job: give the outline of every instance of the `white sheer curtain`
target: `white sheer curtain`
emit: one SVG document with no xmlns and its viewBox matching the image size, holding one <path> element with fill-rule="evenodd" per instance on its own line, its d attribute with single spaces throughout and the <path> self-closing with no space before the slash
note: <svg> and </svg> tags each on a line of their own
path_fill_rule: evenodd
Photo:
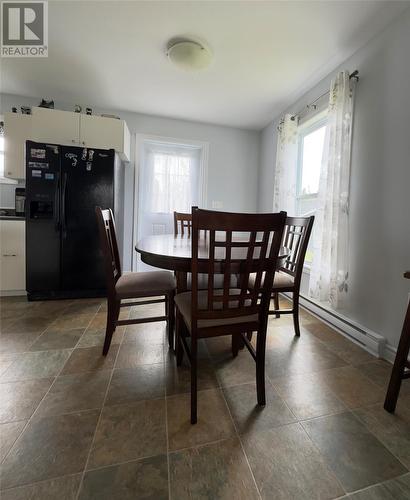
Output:
<svg viewBox="0 0 410 500">
<path fill-rule="evenodd" d="M 173 211 L 191 212 L 191 207 L 200 204 L 199 193 L 201 154 L 201 147 L 187 145 L 175 143 L 167 143 L 148 139 L 142 141 L 140 148 L 138 185 L 138 216 L 137 233 L 139 239 L 149 235 L 172 234 L 174 230 L 173 223 Z"/>
<path fill-rule="evenodd" d="M 354 83 L 349 78 L 349 73 L 345 71 L 339 73 L 331 83 L 328 112 L 328 120 L 320 179 L 318 208 L 316 214 L 313 247 L 313 259 L 310 277 L 310 295 L 317 300 L 328 302 L 334 308 L 342 308 L 349 289 L 349 273 L 348 269 L 349 253 L 349 188 L 352 132 L 353 104 L 354 99 L 353 90 Z"/>
<path fill-rule="evenodd" d="M 185 148 L 176 146 L 168 146 L 154 145 L 147 148 L 146 155 L 146 182 L 145 186 L 148 204 L 147 210 L 152 213 L 166 213 L 170 214 L 175 211 L 182 212 L 190 212 L 192 203 L 197 202 L 198 149 Z"/>
<path fill-rule="evenodd" d="M 298 118 L 288 113 L 281 122 L 278 128 L 279 132 L 278 136 L 274 185 L 274 211 L 277 212 L 282 210 L 288 212 L 290 216 L 295 214 L 296 206 L 296 191 L 297 169 L 298 147 Z"/>
</svg>

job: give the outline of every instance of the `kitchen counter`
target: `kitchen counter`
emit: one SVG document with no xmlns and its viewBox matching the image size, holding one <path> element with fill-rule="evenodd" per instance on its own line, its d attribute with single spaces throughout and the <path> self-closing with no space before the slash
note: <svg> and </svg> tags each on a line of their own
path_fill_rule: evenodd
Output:
<svg viewBox="0 0 410 500">
<path fill-rule="evenodd" d="M 0 208 L 0 220 L 9 220 L 18 221 L 22 220 L 23 221 L 25 220 L 25 216 L 17 215 L 15 213 L 15 209 L 13 208 Z"/>
</svg>

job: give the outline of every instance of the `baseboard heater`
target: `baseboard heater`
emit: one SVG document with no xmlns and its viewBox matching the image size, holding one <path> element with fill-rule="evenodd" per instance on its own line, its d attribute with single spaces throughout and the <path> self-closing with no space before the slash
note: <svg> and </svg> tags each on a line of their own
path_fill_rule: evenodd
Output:
<svg viewBox="0 0 410 500">
<path fill-rule="evenodd" d="M 343 335 L 369 352 L 379 358 L 385 358 L 389 360 L 390 356 L 386 357 L 386 339 L 382 336 L 370 330 L 323 305 L 301 294 L 299 301 L 301 307 L 333 328 Z M 286 293 L 281 294 L 291 300 L 291 294 Z"/>
</svg>

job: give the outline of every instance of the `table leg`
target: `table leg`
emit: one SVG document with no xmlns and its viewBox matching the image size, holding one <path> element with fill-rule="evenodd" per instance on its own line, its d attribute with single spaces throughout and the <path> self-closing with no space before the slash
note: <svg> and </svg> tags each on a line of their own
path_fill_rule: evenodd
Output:
<svg viewBox="0 0 410 500">
<path fill-rule="evenodd" d="M 176 293 L 181 293 L 187 291 L 187 273 L 182 271 L 175 271 L 176 283 Z M 183 321 L 182 317 L 178 311 L 177 314 L 177 320 L 175 324 L 175 328 L 178 328 L 178 332 L 176 332 L 175 338 L 177 343 L 178 336 L 181 336 L 183 333 Z M 183 351 L 179 353 L 179 346 L 175 344 L 175 348 L 174 350 L 177 354 L 177 358 L 177 362 L 181 363 L 182 359 Z"/>
</svg>

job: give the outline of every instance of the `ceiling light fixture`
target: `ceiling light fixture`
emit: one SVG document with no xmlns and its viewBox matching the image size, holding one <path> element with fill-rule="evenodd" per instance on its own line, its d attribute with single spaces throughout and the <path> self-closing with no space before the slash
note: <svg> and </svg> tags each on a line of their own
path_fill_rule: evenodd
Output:
<svg viewBox="0 0 410 500">
<path fill-rule="evenodd" d="M 212 58 L 211 50 L 203 43 L 197 40 L 179 37 L 170 40 L 167 45 L 166 56 L 167 54 L 168 59 L 176 65 L 184 69 L 194 71 L 204 69 L 210 65 Z"/>
</svg>

